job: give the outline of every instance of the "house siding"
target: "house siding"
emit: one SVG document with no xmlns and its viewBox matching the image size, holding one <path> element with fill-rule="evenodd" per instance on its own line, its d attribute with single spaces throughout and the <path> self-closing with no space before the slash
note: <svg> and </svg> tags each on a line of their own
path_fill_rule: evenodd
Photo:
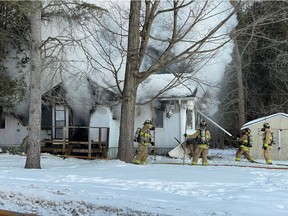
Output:
<svg viewBox="0 0 288 216">
<path fill-rule="evenodd" d="M 11 114 L 6 114 L 5 119 L 5 129 L 0 129 L 0 138 L 1 136 L 0 142 L 0 146 L 4 147 L 14 146 L 18 145 L 18 146 L 22 144 L 23 139 L 27 136 L 28 132 L 26 126 L 23 126 L 21 122 L 20 122 Z"/>
</svg>

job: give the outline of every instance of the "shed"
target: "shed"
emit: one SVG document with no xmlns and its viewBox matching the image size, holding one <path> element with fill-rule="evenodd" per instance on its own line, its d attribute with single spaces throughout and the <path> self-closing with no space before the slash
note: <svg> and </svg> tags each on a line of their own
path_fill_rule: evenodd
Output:
<svg viewBox="0 0 288 216">
<path fill-rule="evenodd" d="M 263 134 L 265 134 L 261 131 L 264 123 L 270 123 L 270 130 L 273 134 L 275 142 L 271 147 L 271 154 L 272 160 L 288 160 L 288 114 L 282 113 L 278 113 L 256 119 L 246 123 L 241 129 L 250 128 L 251 130 L 251 134 L 253 137 L 253 146 L 250 151 L 251 156 L 255 159 L 264 159 L 262 146 L 263 144 Z"/>
</svg>

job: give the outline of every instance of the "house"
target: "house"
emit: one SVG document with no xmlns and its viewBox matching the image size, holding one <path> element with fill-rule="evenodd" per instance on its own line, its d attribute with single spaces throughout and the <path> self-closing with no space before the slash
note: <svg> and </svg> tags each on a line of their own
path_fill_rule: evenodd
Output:
<svg viewBox="0 0 288 216">
<path fill-rule="evenodd" d="M 1 118 L 0 123 L 0 148 L 6 147 L 7 148 L 11 147 L 20 146 L 22 143 L 23 139 L 27 136 L 28 132 L 28 130 L 27 126 L 18 116 L 13 113 L 10 113 L 2 111 L 0 114 Z"/>
<path fill-rule="evenodd" d="M 272 131 L 275 142 L 272 146 L 271 153 L 272 160 L 288 160 L 288 114 L 282 113 L 277 113 L 275 114 L 256 119 L 249 122 L 243 125 L 241 129 L 250 128 L 251 130 L 251 134 L 253 138 L 253 146 L 250 151 L 251 155 L 254 159 L 264 159 L 262 146 L 263 144 L 263 132 L 261 131 L 264 123 L 269 123 L 271 132 Z"/>
<path fill-rule="evenodd" d="M 195 116 L 194 101 L 195 97 L 193 94 L 192 96 L 182 97 L 161 97 L 151 100 L 151 102 L 144 105 L 137 105 L 136 107 L 135 124 L 134 128 L 141 127 L 143 126 L 143 122 L 147 119 L 152 119 L 154 123 L 155 130 L 152 134 L 155 141 L 155 145 L 157 149 L 157 155 L 167 155 L 169 151 L 179 144 L 179 142 L 183 142 L 185 138 L 183 133 L 190 133 L 195 130 L 195 123 L 196 121 Z M 138 144 L 134 143 L 135 149 Z M 151 150 L 155 147 L 150 146 Z"/>
<path fill-rule="evenodd" d="M 68 156 L 74 155 L 91 158 L 95 157 L 100 158 L 105 158 L 109 157 L 108 153 L 110 140 L 114 140 L 110 132 L 110 128 L 112 124 L 113 119 L 111 110 L 118 100 L 114 93 L 107 90 L 103 93 L 99 86 L 93 86 L 94 92 L 86 92 L 94 97 L 89 101 L 93 104 L 86 104 L 80 103 L 80 107 L 75 106 L 76 101 L 70 101 L 64 86 L 61 82 L 42 96 L 42 124 L 41 137 L 43 145 L 41 149 L 42 152 L 56 153 Z M 107 98 L 105 105 L 101 105 L 102 102 L 99 98 L 99 92 Z"/>
<path fill-rule="evenodd" d="M 92 94 L 95 98 L 93 106 L 89 106 L 89 113 L 82 109 L 75 109 L 71 101 L 68 101 L 65 89 L 61 83 L 60 83 L 42 95 L 42 112 L 41 133 L 42 147 L 40 151 L 64 155 L 68 154 L 86 157 L 117 158 L 120 121 L 120 104 L 117 97 L 113 93 L 106 90 L 105 103 L 100 101 L 97 92 L 101 92 L 102 97 L 105 90 L 99 90 L 99 87 L 93 86 L 93 88 L 96 92 Z M 168 96 L 164 97 L 152 98 L 144 103 L 140 103 L 136 104 L 135 123 L 134 128 L 141 127 L 146 119 L 152 119 L 156 128 L 153 134 L 157 149 L 157 154 L 166 155 L 172 149 L 184 140 L 184 133 L 195 129 L 195 118 L 194 101 L 195 95 L 191 95 L 186 97 Z M 10 114 L 5 117 L 5 125 L 10 126 L 0 132 L 1 142 L 1 146 L 19 146 L 28 133 L 27 127 L 28 123 L 23 124 L 17 115 Z M 138 143 L 133 143 L 136 151 Z M 18 131 L 15 137 L 12 130 Z"/>
<path fill-rule="evenodd" d="M 107 157 L 109 141 L 110 131 L 109 125 L 105 125 L 102 115 L 97 118 L 91 118 L 92 120 L 101 122 L 100 126 L 89 126 L 90 122 L 90 113 L 98 112 L 97 106 L 102 106 L 98 103 L 93 103 L 93 108 L 89 105 L 86 111 L 82 106 L 80 110 L 74 109 L 73 108 L 67 98 L 65 89 L 61 82 L 42 95 L 42 109 L 41 130 L 42 152 L 46 152 L 60 154 L 67 154 L 67 149 L 73 154 L 84 155 L 90 157 Z M 24 139 L 28 134 L 28 111 L 25 115 L 24 110 L 22 115 L 10 112 L 1 112 L 0 129 L 0 148 L 5 149 L 12 147 L 20 147 Z M 106 91 L 106 97 L 111 96 L 110 100 L 110 104 L 115 103 L 115 99 L 110 91 Z M 97 97 L 97 94 L 92 94 L 96 97 Z M 102 102 L 99 99 L 98 102 Z M 73 149 L 69 148 L 73 146 Z"/>
<path fill-rule="evenodd" d="M 189 97 L 160 97 L 156 99 L 152 99 L 144 104 L 136 104 L 135 123 L 134 128 L 142 127 L 145 120 L 149 119 L 152 120 L 155 126 L 155 130 L 152 134 L 154 140 L 157 148 L 157 155 L 167 155 L 169 151 L 179 144 L 178 141 L 183 142 L 184 138 L 185 129 L 187 126 L 187 130 L 195 130 L 195 124 L 194 95 Z M 108 158 L 116 158 L 118 151 L 118 143 L 120 122 L 120 118 L 114 115 L 112 112 L 118 109 L 115 107 L 110 107 L 100 106 L 91 114 L 90 123 L 90 127 L 108 127 L 110 132 Z M 136 151 L 138 143 L 134 141 L 134 150 Z M 150 152 L 154 150 L 154 147 L 150 146 L 149 149 Z"/>
</svg>

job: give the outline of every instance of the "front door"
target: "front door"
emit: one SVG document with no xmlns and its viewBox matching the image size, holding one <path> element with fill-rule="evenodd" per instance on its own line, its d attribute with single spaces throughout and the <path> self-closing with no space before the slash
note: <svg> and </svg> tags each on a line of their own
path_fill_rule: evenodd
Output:
<svg viewBox="0 0 288 216">
<path fill-rule="evenodd" d="M 54 134 L 53 132 L 54 137 L 52 138 L 57 139 L 63 139 L 63 128 L 67 126 L 69 116 L 68 113 L 68 109 L 64 106 L 58 105 L 54 107 L 55 111 L 54 109 Z M 66 138 L 68 137 L 68 133 L 66 131 Z"/>
</svg>

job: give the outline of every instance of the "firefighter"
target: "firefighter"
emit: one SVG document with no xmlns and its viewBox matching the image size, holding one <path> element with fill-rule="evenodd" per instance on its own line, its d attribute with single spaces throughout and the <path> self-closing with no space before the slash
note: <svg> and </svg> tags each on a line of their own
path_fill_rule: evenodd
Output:
<svg viewBox="0 0 288 216">
<path fill-rule="evenodd" d="M 262 149 L 264 150 L 264 157 L 266 161 L 266 164 L 271 165 L 272 163 L 271 157 L 270 154 L 272 142 L 273 139 L 272 134 L 270 131 L 270 127 L 269 123 L 264 123 L 263 126 L 264 127 L 260 130 L 264 132 L 263 135 L 263 145 Z"/>
<path fill-rule="evenodd" d="M 211 139 L 211 135 L 209 131 L 209 130 L 206 129 L 207 125 L 207 123 L 206 122 L 202 120 L 200 123 L 200 129 L 197 130 L 194 134 L 190 135 L 185 134 L 183 135 L 189 139 L 195 139 L 196 137 L 196 148 L 194 152 L 193 160 L 192 161 L 192 165 L 197 165 L 200 155 L 202 154 L 202 165 L 207 166 L 208 164 L 207 158 L 208 154 L 209 144 L 209 140 Z"/>
<path fill-rule="evenodd" d="M 143 126 L 140 131 L 139 134 L 137 141 L 138 142 L 138 146 L 136 160 L 133 162 L 136 164 L 141 164 L 145 165 L 148 155 L 148 147 L 150 143 L 153 147 L 154 145 L 154 143 L 151 136 L 150 131 L 151 130 L 155 130 L 155 129 L 152 124 L 152 121 L 150 120 L 146 120 L 143 124 Z"/>
<path fill-rule="evenodd" d="M 253 163 L 256 161 L 254 161 L 249 153 L 250 149 L 252 146 L 251 138 L 249 136 L 251 132 L 252 131 L 248 128 L 242 130 L 241 137 L 236 139 L 236 141 L 240 143 L 239 149 L 237 150 L 236 155 L 235 161 L 240 162 L 241 158 L 241 155 L 245 155 L 244 156 L 249 162 Z"/>
</svg>

